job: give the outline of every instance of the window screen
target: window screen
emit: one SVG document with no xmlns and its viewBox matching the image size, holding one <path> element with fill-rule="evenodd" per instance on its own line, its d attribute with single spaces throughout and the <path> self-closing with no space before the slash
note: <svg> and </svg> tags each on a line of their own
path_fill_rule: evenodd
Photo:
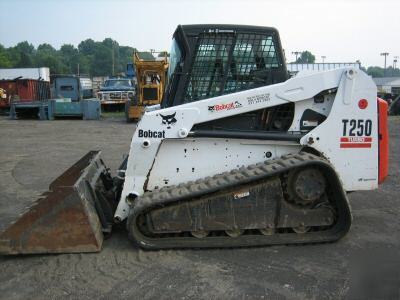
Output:
<svg viewBox="0 0 400 300">
<path fill-rule="evenodd" d="M 274 68 L 278 68 L 280 65 L 272 36 L 261 34 L 203 33 L 199 36 L 196 48 L 194 62 L 190 72 L 186 90 L 185 101 L 190 102 L 248 89 L 268 84 L 267 80 L 270 71 Z"/>
</svg>

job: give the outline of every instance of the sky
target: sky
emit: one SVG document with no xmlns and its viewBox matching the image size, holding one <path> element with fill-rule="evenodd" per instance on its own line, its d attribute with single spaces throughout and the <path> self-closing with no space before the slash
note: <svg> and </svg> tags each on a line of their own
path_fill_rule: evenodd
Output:
<svg viewBox="0 0 400 300">
<path fill-rule="evenodd" d="M 15 0 L 0 0 L 0 43 L 7 47 L 13 46 L 19 42 L 26 40 L 36 46 L 42 43 L 49 43 L 58 49 L 62 44 L 72 44 L 76 46 L 84 39 L 89 38 L 100 41 L 107 37 L 114 39 L 120 44 L 134 47 L 141 51 L 152 49 L 160 51 L 169 50 L 173 32 L 178 24 L 243 24 L 275 27 L 279 30 L 283 47 L 288 61 L 294 61 L 293 51 L 310 50 L 316 57 L 316 62 L 322 62 L 321 56 L 326 56 L 325 62 L 354 62 L 359 59 L 363 66 L 379 65 L 383 67 L 384 59 L 379 53 L 388 52 L 387 64 L 391 65 L 395 56 L 400 56 L 400 0 L 296 0 L 146 0 Z"/>
</svg>

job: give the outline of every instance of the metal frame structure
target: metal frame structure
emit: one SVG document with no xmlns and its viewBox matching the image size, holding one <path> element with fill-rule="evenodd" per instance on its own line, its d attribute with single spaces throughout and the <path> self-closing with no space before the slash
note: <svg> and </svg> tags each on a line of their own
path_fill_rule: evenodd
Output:
<svg viewBox="0 0 400 300">
<path fill-rule="evenodd" d="M 173 36 L 174 40 L 179 46 L 180 58 L 176 65 L 171 65 L 169 84 L 161 106 L 168 107 L 243 90 L 285 81 L 288 77 L 285 62 L 282 60 L 284 56 L 278 32 L 275 28 L 268 27 L 237 25 L 179 25 Z M 191 90 L 204 92 L 200 95 L 189 95 Z M 190 88 L 190 84 L 205 85 L 197 87 Z M 206 78 L 202 79 L 198 77 L 208 77 L 212 80 Z M 272 58 L 267 55 L 273 53 Z M 273 64 L 269 60 L 274 59 Z"/>
</svg>

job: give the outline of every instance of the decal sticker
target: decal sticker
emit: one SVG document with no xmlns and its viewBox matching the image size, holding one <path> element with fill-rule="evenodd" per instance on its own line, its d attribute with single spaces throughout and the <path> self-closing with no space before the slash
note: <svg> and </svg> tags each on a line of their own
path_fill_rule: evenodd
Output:
<svg viewBox="0 0 400 300">
<path fill-rule="evenodd" d="M 318 122 L 317 120 L 313 121 L 315 120 L 304 120 L 302 123 L 304 127 L 314 127 L 318 126 Z"/>
<path fill-rule="evenodd" d="M 342 120 L 343 128 L 343 136 L 370 136 L 372 132 L 372 121 L 369 119 L 365 120 L 361 119 L 344 119 Z"/>
<path fill-rule="evenodd" d="M 359 178 L 358 181 L 361 182 L 375 181 L 378 179 L 374 178 Z"/>
<path fill-rule="evenodd" d="M 261 103 L 270 101 L 270 94 L 268 93 L 264 94 L 262 94 L 248 97 L 247 100 L 249 105 L 252 105 Z"/>
<path fill-rule="evenodd" d="M 165 130 L 161 131 L 144 130 L 140 129 L 139 129 L 138 133 L 138 137 L 151 138 L 165 138 Z"/>
<path fill-rule="evenodd" d="M 340 140 L 340 148 L 371 148 L 372 144 L 372 137 L 341 137 Z"/>
<path fill-rule="evenodd" d="M 212 106 L 208 106 L 208 111 L 213 112 L 223 111 L 230 110 L 242 107 L 242 105 L 240 102 L 236 101 L 235 102 L 231 102 L 226 104 L 217 104 Z"/>
<path fill-rule="evenodd" d="M 372 121 L 369 119 L 363 120 L 365 119 L 342 119 L 343 131 L 343 135 L 340 139 L 340 148 L 372 148 L 372 137 L 370 137 L 372 132 Z"/>
<path fill-rule="evenodd" d="M 170 115 L 164 115 L 160 114 L 160 115 L 162 119 L 162 123 L 163 125 L 167 125 L 167 129 L 170 129 L 177 121 L 176 117 L 175 119 L 176 112 Z"/>
</svg>

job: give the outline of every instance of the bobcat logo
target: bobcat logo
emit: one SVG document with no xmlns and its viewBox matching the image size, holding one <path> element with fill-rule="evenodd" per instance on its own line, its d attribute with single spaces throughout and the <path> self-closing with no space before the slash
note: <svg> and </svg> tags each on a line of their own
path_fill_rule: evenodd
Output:
<svg viewBox="0 0 400 300">
<path fill-rule="evenodd" d="M 235 102 L 231 102 L 226 104 L 217 104 L 212 106 L 208 106 L 208 111 L 213 112 L 223 111 L 230 110 L 242 107 L 243 106 L 240 102 L 236 101 Z"/>
<path fill-rule="evenodd" d="M 176 112 L 170 115 L 165 115 L 165 116 L 161 114 L 160 115 L 162 119 L 162 123 L 163 125 L 167 125 L 167 129 L 170 129 L 177 121 L 175 117 L 176 113 Z"/>
</svg>

